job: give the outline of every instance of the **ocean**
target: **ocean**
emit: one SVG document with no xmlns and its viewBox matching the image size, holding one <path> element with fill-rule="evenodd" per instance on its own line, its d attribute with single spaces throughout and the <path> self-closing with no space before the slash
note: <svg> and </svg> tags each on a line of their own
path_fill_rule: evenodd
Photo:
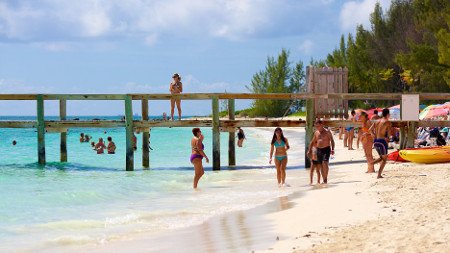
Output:
<svg viewBox="0 0 450 253">
<path fill-rule="evenodd" d="M 279 190 L 276 186 L 275 169 L 267 164 L 269 149 L 270 132 L 250 129 L 245 129 L 247 138 L 243 148 L 236 148 L 237 169 L 227 169 L 228 133 L 221 133 L 221 162 L 223 170 L 218 172 L 211 170 L 211 165 L 204 163 L 207 172 L 200 181 L 198 191 L 192 190 L 193 168 L 189 161 L 190 151 L 191 128 L 153 128 L 151 132 L 150 170 L 142 169 L 142 155 L 141 148 L 142 134 L 137 134 L 138 142 L 138 149 L 135 153 L 135 171 L 125 172 L 125 131 L 122 127 L 113 129 L 69 129 L 67 143 L 68 163 L 59 163 L 59 133 L 46 133 L 46 151 L 47 165 L 41 166 L 37 164 L 37 137 L 34 129 L 0 129 L 0 252 L 64 250 L 65 246 L 82 245 L 104 245 L 112 241 L 129 239 L 134 235 L 145 233 L 159 233 L 200 224 L 210 218 L 231 211 L 244 210 L 266 203 L 280 196 L 292 193 L 293 189 Z M 105 140 L 108 136 L 112 137 L 117 146 L 116 155 L 98 155 L 91 148 L 89 143 L 79 143 L 80 132 L 88 134 L 96 141 L 101 137 Z M 207 128 L 201 128 L 205 138 L 205 152 L 212 158 L 212 130 Z M 33 120 L 33 117 L 0 117 L 1 120 Z M 14 139 L 18 142 L 14 147 L 11 143 Z M 94 117 L 105 119 L 113 119 L 113 117 Z M 77 117 L 82 120 L 89 118 Z"/>
</svg>

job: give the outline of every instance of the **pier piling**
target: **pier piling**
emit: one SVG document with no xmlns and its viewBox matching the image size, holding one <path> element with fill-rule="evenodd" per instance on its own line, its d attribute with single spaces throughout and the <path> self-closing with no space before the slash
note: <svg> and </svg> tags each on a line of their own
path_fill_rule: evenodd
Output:
<svg viewBox="0 0 450 253">
<path fill-rule="evenodd" d="M 38 145 L 38 163 L 42 165 L 44 165 L 46 161 L 45 146 L 45 132 L 44 111 L 44 104 L 43 95 L 39 94 L 36 98 L 37 104 L 37 125 Z"/>
<path fill-rule="evenodd" d="M 142 144 L 142 166 L 145 168 L 149 168 L 150 164 L 149 157 L 149 150 L 150 142 L 149 144 L 150 138 L 150 129 L 146 129 L 143 131 Z M 143 99 L 141 100 L 142 106 L 142 119 L 143 121 L 147 121 L 149 120 L 148 111 L 148 99 Z"/>
<path fill-rule="evenodd" d="M 126 170 L 129 171 L 133 171 L 134 169 L 134 158 L 133 139 L 134 135 L 133 126 L 133 120 L 132 101 L 131 96 L 127 95 L 125 97 L 125 110 L 126 132 Z"/>
<path fill-rule="evenodd" d="M 217 96 L 212 97 L 212 122 L 213 144 L 213 167 L 212 165 L 213 170 L 220 170 L 220 143 L 219 114 L 219 100 Z"/>
<path fill-rule="evenodd" d="M 60 134 L 60 161 L 63 162 L 67 162 L 67 131 L 62 131 Z M 66 101 L 65 99 L 61 99 L 60 101 L 59 99 L 60 120 L 63 121 L 67 120 L 66 119 Z"/>
<path fill-rule="evenodd" d="M 230 166 L 234 166 L 236 165 L 235 148 L 235 132 L 234 130 L 229 132 L 228 154 L 228 165 Z M 235 120 L 235 100 L 233 99 L 228 99 L 228 110 L 229 120 Z"/>
</svg>

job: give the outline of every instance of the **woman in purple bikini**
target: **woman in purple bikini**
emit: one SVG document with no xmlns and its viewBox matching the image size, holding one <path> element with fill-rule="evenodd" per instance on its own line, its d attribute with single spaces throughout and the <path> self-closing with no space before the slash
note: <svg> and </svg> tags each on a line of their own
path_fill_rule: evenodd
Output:
<svg viewBox="0 0 450 253">
<path fill-rule="evenodd" d="M 209 163 L 209 159 L 208 158 L 204 152 L 204 146 L 202 142 L 204 138 L 199 128 L 194 128 L 193 127 L 192 132 L 194 136 L 191 140 L 192 154 L 191 152 L 190 160 L 191 162 L 194 166 L 195 174 L 193 182 L 193 188 L 196 189 L 197 187 L 198 182 L 204 173 L 202 162 L 203 157 L 205 157 L 207 163 Z"/>
</svg>

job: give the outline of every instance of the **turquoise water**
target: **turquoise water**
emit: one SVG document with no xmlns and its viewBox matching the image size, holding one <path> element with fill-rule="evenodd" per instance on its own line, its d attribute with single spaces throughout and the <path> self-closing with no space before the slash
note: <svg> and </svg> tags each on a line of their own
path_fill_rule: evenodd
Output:
<svg viewBox="0 0 450 253">
<path fill-rule="evenodd" d="M 274 186 L 275 169 L 260 169 L 262 164 L 266 164 L 269 148 L 265 134 L 257 131 L 246 131 L 247 139 L 243 148 L 237 148 L 237 163 L 257 169 L 225 170 L 214 173 L 209 166 L 199 185 L 200 191 L 192 190 L 193 169 L 189 161 L 190 151 L 191 128 L 156 128 L 151 130 L 151 146 L 153 150 L 150 154 L 151 170 L 143 170 L 141 166 L 141 148 L 135 152 L 135 171 L 129 172 L 124 171 L 125 159 L 125 129 L 71 129 L 68 133 L 68 163 L 59 163 L 59 134 L 52 133 L 46 134 L 46 152 L 48 164 L 44 167 L 37 165 L 36 132 L 32 129 L 0 129 L 0 243 L 0 251 L 60 251 L 69 245 L 103 245 L 116 240 L 127 240 L 134 235 L 142 233 L 155 233 L 189 226 L 201 223 L 212 216 L 235 210 L 247 209 L 267 202 L 281 194 L 288 194 L 289 190 L 281 192 Z M 112 137 L 117 146 L 116 155 L 98 155 L 93 151 L 88 143 L 79 143 L 79 135 L 82 132 L 92 135 L 94 139 Z M 221 134 L 222 166 L 227 164 L 227 155 L 228 133 Z M 211 157 L 211 129 L 204 128 L 206 154 Z M 141 147 L 142 135 L 138 134 L 138 147 Z M 16 147 L 11 144 L 14 139 L 17 143 Z"/>
</svg>

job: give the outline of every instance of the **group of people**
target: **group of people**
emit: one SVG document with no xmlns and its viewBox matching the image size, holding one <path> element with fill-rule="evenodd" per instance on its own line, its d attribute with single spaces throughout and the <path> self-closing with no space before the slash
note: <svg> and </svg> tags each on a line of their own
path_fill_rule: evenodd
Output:
<svg viewBox="0 0 450 253">
<path fill-rule="evenodd" d="M 430 127 L 422 128 L 422 127 L 417 130 L 417 139 L 414 144 L 420 147 L 429 146 L 443 146 L 450 145 L 449 127 L 437 128 L 428 128 Z"/>
<path fill-rule="evenodd" d="M 114 142 L 113 143 L 112 138 L 110 135 L 108 138 L 107 136 L 108 144 L 109 145 L 105 145 L 103 138 L 99 138 L 98 142 L 96 144 L 93 140 L 91 143 L 91 147 L 98 153 L 96 154 L 104 154 L 104 150 L 106 149 L 108 154 L 115 154 L 116 146 Z M 80 143 L 87 142 L 91 142 L 89 141 L 93 138 L 92 137 L 87 135 L 88 134 L 80 133 Z"/>
</svg>

